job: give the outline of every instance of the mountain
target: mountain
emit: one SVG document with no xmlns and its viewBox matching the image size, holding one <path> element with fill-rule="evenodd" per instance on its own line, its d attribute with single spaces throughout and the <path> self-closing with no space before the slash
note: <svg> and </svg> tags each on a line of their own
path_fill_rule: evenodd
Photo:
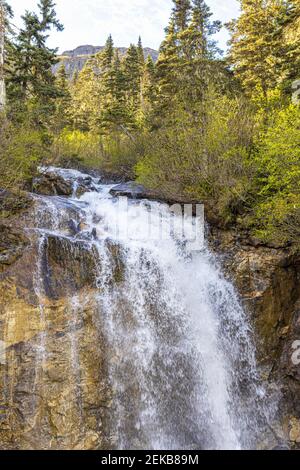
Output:
<svg viewBox="0 0 300 470">
<path fill-rule="evenodd" d="M 58 72 L 57 71 L 61 63 L 64 63 L 67 73 L 70 78 L 74 76 L 75 73 L 81 71 L 89 58 L 104 49 L 104 46 L 82 45 L 73 50 L 63 52 L 59 57 L 60 61 L 54 68 L 54 72 Z M 154 50 L 150 48 L 144 48 L 144 52 L 145 58 L 150 55 L 156 63 L 158 56 L 158 51 Z M 122 47 L 118 49 L 120 56 L 124 56 L 127 52 L 127 48 Z"/>
</svg>

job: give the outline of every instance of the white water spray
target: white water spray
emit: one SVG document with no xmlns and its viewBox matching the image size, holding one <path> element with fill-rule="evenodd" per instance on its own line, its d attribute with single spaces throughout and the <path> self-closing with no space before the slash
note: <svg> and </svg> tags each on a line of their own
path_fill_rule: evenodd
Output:
<svg viewBox="0 0 300 470">
<path fill-rule="evenodd" d="M 169 229 L 161 222 L 169 218 L 168 207 L 150 201 L 137 206 L 133 201 L 126 209 L 108 194 L 111 187 L 103 185 L 93 179 L 95 189 L 76 199 L 77 178 L 86 176 L 70 170 L 55 170 L 62 176 L 74 182 L 73 198 L 42 198 L 43 212 L 50 212 L 39 224 L 40 230 L 66 237 L 71 241 L 87 240 L 96 257 L 97 273 L 96 301 L 100 323 L 103 327 L 107 342 L 107 363 L 113 395 L 113 404 L 110 416 L 108 433 L 112 436 L 112 445 L 119 449 L 238 449 L 254 447 L 259 431 L 264 390 L 258 380 L 254 349 L 251 338 L 251 329 L 233 286 L 225 280 L 213 256 L 207 247 L 197 252 L 190 251 L 185 241 L 169 236 L 149 237 L 149 206 L 151 210 L 150 229 L 153 234 Z M 71 216 L 84 224 L 84 229 L 75 235 L 67 234 L 66 225 Z M 192 217 L 186 221 L 188 234 L 194 232 Z M 116 225 L 122 230 L 126 224 L 126 236 L 120 237 Z M 77 360 L 75 344 L 71 344 L 76 366 Z"/>
</svg>

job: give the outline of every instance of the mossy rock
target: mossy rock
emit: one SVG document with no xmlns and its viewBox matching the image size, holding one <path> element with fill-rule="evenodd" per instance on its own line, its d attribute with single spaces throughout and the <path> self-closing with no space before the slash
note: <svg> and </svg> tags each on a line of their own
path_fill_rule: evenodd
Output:
<svg viewBox="0 0 300 470">
<path fill-rule="evenodd" d="M 33 204 L 33 200 L 25 193 L 21 192 L 19 193 L 15 193 L 8 191 L 0 189 L 0 219 L 7 219 L 12 216 L 16 215 L 21 212 L 29 208 Z"/>
<path fill-rule="evenodd" d="M 24 249 L 29 243 L 28 239 L 24 235 L 24 234 L 6 225 L 0 224 L 0 267 L 11 265 L 21 257 L 24 251 Z"/>
</svg>

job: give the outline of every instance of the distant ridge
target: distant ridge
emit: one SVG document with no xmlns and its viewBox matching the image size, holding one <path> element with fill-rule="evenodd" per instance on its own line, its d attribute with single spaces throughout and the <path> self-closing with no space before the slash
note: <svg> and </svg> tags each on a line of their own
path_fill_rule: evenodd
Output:
<svg viewBox="0 0 300 470">
<path fill-rule="evenodd" d="M 65 64 L 66 71 L 69 77 L 72 78 L 76 72 L 81 71 L 89 58 L 93 55 L 103 50 L 104 46 L 83 45 L 78 47 L 73 50 L 66 51 L 59 55 L 60 62 L 54 67 L 54 73 L 57 71 L 61 63 Z M 159 54 L 156 50 L 149 48 L 144 48 L 144 52 L 145 58 L 149 56 L 156 62 Z M 124 56 L 127 52 L 127 48 L 121 47 L 117 48 L 120 54 L 120 56 Z"/>
</svg>

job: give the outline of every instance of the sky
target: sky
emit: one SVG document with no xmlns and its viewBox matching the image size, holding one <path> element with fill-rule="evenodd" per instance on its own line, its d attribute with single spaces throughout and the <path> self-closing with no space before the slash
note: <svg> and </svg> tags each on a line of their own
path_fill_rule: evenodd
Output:
<svg viewBox="0 0 300 470">
<path fill-rule="evenodd" d="M 136 43 L 139 35 L 141 34 L 144 46 L 158 49 L 164 35 L 164 29 L 168 23 L 172 6 L 172 0 L 56 0 L 58 17 L 65 27 L 63 33 L 52 32 L 48 44 L 52 47 L 58 47 L 60 52 L 72 49 L 80 45 L 103 45 L 109 34 L 113 35 L 115 46 L 127 46 L 131 43 Z M 225 22 L 238 16 L 239 9 L 237 0 L 207 0 L 207 4 L 210 6 L 215 18 Z M 8 0 L 15 13 L 14 24 L 19 27 L 21 23 L 20 17 L 26 10 L 35 11 L 38 0 Z M 228 34 L 224 28 L 217 36 L 221 48 L 225 49 L 228 38 Z"/>
</svg>

